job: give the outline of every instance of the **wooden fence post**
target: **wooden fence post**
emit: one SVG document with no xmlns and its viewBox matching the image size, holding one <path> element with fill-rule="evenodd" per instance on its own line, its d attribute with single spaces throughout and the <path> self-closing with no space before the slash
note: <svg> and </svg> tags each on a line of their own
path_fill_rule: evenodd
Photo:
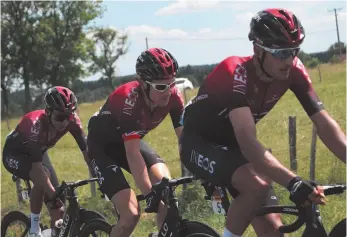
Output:
<svg viewBox="0 0 347 237">
<path fill-rule="evenodd" d="M 19 204 L 23 202 L 22 191 L 21 183 L 21 179 L 19 178 L 17 178 L 16 182 L 17 198 Z"/>
<path fill-rule="evenodd" d="M 92 197 L 96 197 L 96 187 L 95 182 L 91 182 L 90 185 L 91 195 Z M 90 178 L 93 178 L 93 176 L 90 171 L 89 173 L 88 171 Z"/>
<path fill-rule="evenodd" d="M 319 73 L 319 79 L 321 83 L 322 81 L 322 77 L 320 69 L 320 65 L 318 64 L 317 68 Z"/>
<path fill-rule="evenodd" d="M 315 170 L 316 152 L 316 147 L 317 135 L 317 131 L 315 126 L 313 123 L 312 130 L 312 139 L 311 143 L 310 160 L 310 180 L 315 180 Z"/>
<path fill-rule="evenodd" d="M 296 148 L 296 117 L 294 116 L 289 116 L 289 142 L 290 160 L 290 166 L 292 170 L 296 172 L 297 171 L 297 167 Z"/>
</svg>

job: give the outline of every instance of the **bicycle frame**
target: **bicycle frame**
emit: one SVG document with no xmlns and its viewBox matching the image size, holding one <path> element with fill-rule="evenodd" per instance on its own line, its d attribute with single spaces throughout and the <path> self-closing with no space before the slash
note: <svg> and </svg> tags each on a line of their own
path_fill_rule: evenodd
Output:
<svg viewBox="0 0 347 237">
<path fill-rule="evenodd" d="M 182 218 L 179 212 L 178 205 L 178 200 L 175 193 L 175 189 L 178 185 L 187 183 L 192 182 L 193 178 L 191 177 L 184 177 L 186 178 L 174 179 L 169 180 L 167 179 L 162 183 L 159 184 L 159 190 L 162 190 L 163 197 L 162 200 L 167 208 L 167 213 L 158 234 L 158 237 L 178 237 L 182 236 L 183 232 L 185 229 L 185 223 L 189 221 Z M 144 200 L 143 195 L 138 195 L 137 198 L 139 201 Z"/>
<path fill-rule="evenodd" d="M 258 216 L 262 216 L 267 214 L 274 213 L 288 214 L 298 216 L 298 219 L 292 224 L 280 227 L 279 230 L 282 233 L 290 233 L 295 231 L 305 224 L 305 229 L 301 237 L 313 237 L 311 236 L 320 237 L 329 237 L 323 225 L 319 210 L 317 205 L 312 204 L 308 207 L 302 208 L 298 208 L 295 206 L 285 205 L 267 206 L 263 206 L 257 215 Z M 218 191 L 220 195 L 222 203 L 222 207 L 226 214 L 230 204 L 225 187 L 222 187 L 213 185 L 212 187 Z M 342 193 L 346 188 L 346 186 L 340 185 L 334 186 L 326 186 L 325 194 L 328 195 Z M 208 200 L 210 199 L 213 192 L 212 190 L 207 190 L 205 187 L 206 193 L 205 199 Z"/>
<path fill-rule="evenodd" d="M 73 228 L 78 231 L 77 235 L 78 237 L 80 231 L 81 223 L 80 219 L 79 214 L 80 207 L 78 202 L 78 198 L 76 194 L 75 189 L 69 187 L 67 191 L 67 195 L 66 197 L 69 203 L 65 211 L 62 219 L 63 221 L 62 225 L 59 232 L 59 237 L 67 237 L 69 233 L 70 229 L 71 231 L 74 224 L 78 228 Z"/>
<path fill-rule="evenodd" d="M 178 236 L 180 228 L 178 228 L 179 224 L 182 220 L 182 218 L 179 212 L 178 207 L 178 201 L 176 197 L 176 195 L 173 188 L 171 187 L 167 187 L 167 188 L 164 192 L 164 204 L 168 207 L 166 216 L 158 234 L 158 237 L 174 237 Z"/>
</svg>

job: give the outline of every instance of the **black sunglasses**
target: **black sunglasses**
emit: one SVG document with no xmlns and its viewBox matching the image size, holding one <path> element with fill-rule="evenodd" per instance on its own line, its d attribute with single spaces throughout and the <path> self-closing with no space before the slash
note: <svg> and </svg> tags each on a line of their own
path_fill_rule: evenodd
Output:
<svg viewBox="0 0 347 237">
<path fill-rule="evenodd" d="M 59 122 L 61 122 L 65 120 L 69 120 L 72 115 L 71 113 L 67 114 L 68 113 L 53 113 L 54 119 L 55 120 Z"/>
</svg>

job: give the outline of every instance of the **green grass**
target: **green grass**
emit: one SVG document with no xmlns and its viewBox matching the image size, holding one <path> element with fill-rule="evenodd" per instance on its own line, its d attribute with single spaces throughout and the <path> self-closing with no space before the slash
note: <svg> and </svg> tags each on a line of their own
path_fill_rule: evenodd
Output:
<svg viewBox="0 0 347 237">
<path fill-rule="evenodd" d="M 309 162 L 312 125 L 310 120 L 293 94 L 288 91 L 275 107 L 257 126 L 258 137 L 264 146 L 271 148 L 274 155 L 289 168 L 288 123 L 288 116 L 296 116 L 297 142 L 298 174 L 305 178 L 309 178 Z M 321 65 L 322 79 L 320 83 L 317 68 L 309 71 L 315 88 L 327 110 L 343 129 L 346 130 L 346 69 L 345 64 L 339 64 L 331 65 Z M 49 153 L 60 180 L 72 181 L 89 177 L 81 154 L 71 135 L 66 135 Z M 168 116 L 161 125 L 147 135 L 145 139 L 165 160 L 170 170 L 172 177 L 181 177 L 180 164 L 177 148 L 177 141 Z M 180 196 L 181 200 L 190 198 L 190 201 L 182 201 L 180 207 L 183 212 L 184 217 L 205 222 L 222 233 L 224 226 L 224 217 L 213 214 L 208 202 L 203 200 L 204 193 L 201 188 L 195 185 L 190 185 L 184 196 Z M 320 183 L 345 182 L 345 167 L 326 147 L 318 138 L 317 145 L 316 178 Z M 11 180 L 11 176 L 1 165 L 1 216 L 14 209 L 20 209 L 28 212 L 28 203 L 19 207 L 16 200 L 15 185 Z M 320 208 L 327 230 L 331 229 L 333 225 L 345 216 L 346 210 L 345 196 L 328 197 L 328 204 Z M 98 197 L 90 198 L 89 185 L 78 189 L 79 199 L 83 206 L 104 213 L 111 222 L 115 221 L 110 210 L 111 205 Z M 156 231 L 153 214 L 143 214 L 133 236 L 145 236 L 152 231 Z M 104 102 L 100 101 L 93 104 L 82 104 L 79 108 L 80 116 L 85 129 L 89 118 Z M 275 184 L 276 192 L 280 198 L 281 203 L 290 203 L 287 191 Z M 2 146 L 5 137 L 9 132 L 5 122 L 2 122 L 1 132 Z M 250 237 L 255 236 L 251 226 L 243 236 Z M 10 121 L 11 129 L 15 127 L 19 119 L 17 118 Z M 131 185 L 135 187 L 133 180 L 130 175 L 125 174 Z M 193 96 L 197 90 L 193 90 L 187 97 Z M 284 217 L 284 222 L 288 221 L 288 217 Z M 297 233 L 290 236 L 301 236 Z M 177 188 L 179 194 L 181 189 Z"/>
</svg>

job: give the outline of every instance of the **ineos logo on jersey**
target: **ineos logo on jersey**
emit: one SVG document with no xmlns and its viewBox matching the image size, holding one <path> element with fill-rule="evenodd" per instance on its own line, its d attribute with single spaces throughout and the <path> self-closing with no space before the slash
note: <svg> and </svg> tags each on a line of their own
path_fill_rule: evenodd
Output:
<svg viewBox="0 0 347 237">
<path fill-rule="evenodd" d="M 214 172 L 214 165 L 217 163 L 214 161 L 210 161 L 209 158 L 205 157 L 202 155 L 193 150 L 192 149 L 190 163 L 195 163 L 197 166 L 202 168 L 206 171 L 207 171 L 211 174 L 215 173 Z"/>
<path fill-rule="evenodd" d="M 136 92 L 136 88 L 132 88 L 130 93 L 129 93 L 127 98 L 126 98 L 124 103 L 123 112 L 124 114 L 131 115 L 134 108 L 139 95 L 137 91 Z"/>
<path fill-rule="evenodd" d="M 41 124 L 40 120 L 36 119 L 31 127 L 31 130 L 29 131 L 31 131 L 29 139 L 35 142 L 39 141 L 38 140 L 38 136 L 40 131 Z"/>
<path fill-rule="evenodd" d="M 246 69 L 239 65 L 235 68 L 234 75 L 234 80 L 233 91 L 236 92 L 243 93 L 241 94 L 246 94 L 247 75 Z"/>
</svg>

